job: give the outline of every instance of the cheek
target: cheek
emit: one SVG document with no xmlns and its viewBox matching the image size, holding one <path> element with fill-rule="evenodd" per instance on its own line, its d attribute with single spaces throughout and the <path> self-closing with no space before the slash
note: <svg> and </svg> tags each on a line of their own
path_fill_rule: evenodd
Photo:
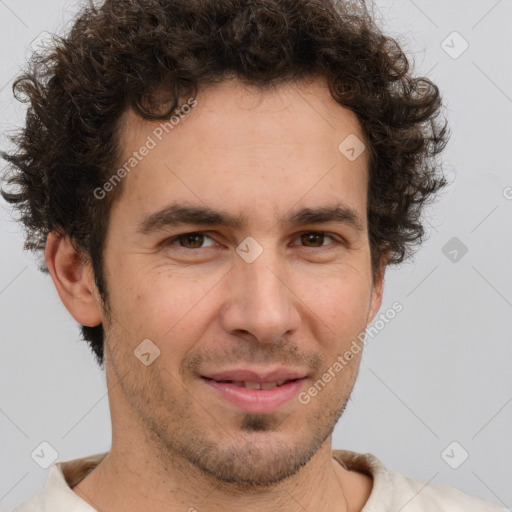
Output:
<svg viewBox="0 0 512 512">
<path fill-rule="evenodd" d="M 348 337 L 355 336 L 366 327 L 366 322 L 370 306 L 371 294 L 371 287 L 365 275 L 354 272 L 338 272 L 318 280 L 314 283 L 310 283 L 309 287 L 303 286 L 302 296 L 307 307 L 305 311 L 311 311 L 307 314 L 312 316 L 314 322 L 318 323 L 319 328 L 331 334 L 337 340 L 344 340 Z M 317 339 L 323 339 L 320 335 Z"/>
<path fill-rule="evenodd" d="M 200 339 L 209 318 L 207 308 L 213 308 L 209 294 L 218 279 L 204 278 L 199 285 L 191 276 L 178 276 L 171 272 L 152 272 L 145 275 L 139 271 L 125 286 L 118 287 L 111 299 L 113 308 L 123 326 L 133 340 L 132 344 L 137 345 L 142 340 L 147 338 L 153 341 L 164 356 L 168 347 L 172 346 L 172 356 L 176 361 L 191 348 L 193 343 Z"/>
<path fill-rule="evenodd" d="M 178 359 L 202 339 L 205 332 L 214 322 L 225 301 L 229 301 L 230 294 L 234 292 L 232 276 L 224 276 L 226 269 L 202 273 L 200 278 L 193 270 L 169 268 L 159 269 L 129 263 L 125 260 L 112 268 L 109 283 L 110 300 L 114 316 L 130 335 L 134 347 L 147 337 L 155 342 L 163 352 L 172 345 L 174 358 Z M 309 331 L 318 344 L 325 344 L 327 352 L 337 352 L 366 326 L 366 320 L 369 308 L 371 288 L 367 274 L 360 268 L 345 264 L 316 267 L 300 265 L 290 268 L 286 280 L 290 290 L 288 298 L 291 307 L 296 308 L 302 319 L 302 329 Z M 229 287 L 225 281 L 231 278 Z"/>
</svg>

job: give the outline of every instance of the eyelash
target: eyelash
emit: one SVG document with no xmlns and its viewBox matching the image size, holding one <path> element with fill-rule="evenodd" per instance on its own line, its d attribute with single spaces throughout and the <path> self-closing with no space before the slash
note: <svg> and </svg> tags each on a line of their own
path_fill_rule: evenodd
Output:
<svg viewBox="0 0 512 512">
<path fill-rule="evenodd" d="M 166 246 L 171 245 L 177 245 L 175 242 L 177 242 L 181 239 L 190 236 L 203 235 L 201 236 L 209 238 L 213 241 L 212 237 L 205 232 L 190 232 L 188 233 L 184 233 L 168 239 L 163 242 Z M 344 242 L 339 236 L 322 231 L 304 231 L 299 234 L 298 237 L 299 238 L 304 235 L 308 234 L 323 235 L 330 238 L 339 244 L 343 245 Z M 302 247 L 310 249 L 319 249 L 328 250 L 330 249 L 329 245 L 322 245 L 317 247 L 313 247 L 303 246 Z M 202 249 L 206 249 L 213 246 L 194 248 L 189 248 L 178 246 L 179 249 L 182 249 L 188 251 L 192 251 Z"/>
</svg>

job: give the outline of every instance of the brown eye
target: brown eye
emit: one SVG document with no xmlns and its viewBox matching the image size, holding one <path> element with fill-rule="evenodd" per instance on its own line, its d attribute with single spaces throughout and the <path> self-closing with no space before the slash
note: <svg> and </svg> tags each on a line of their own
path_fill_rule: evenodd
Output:
<svg viewBox="0 0 512 512">
<path fill-rule="evenodd" d="M 189 248 L 201 248 L 204 238 L 204 236 L 200 234 L 188 234 L 182 236 L 178 238 L 182 247 Z"/>
<path fill-rule="evenodd" d="M 177 245 L 181 248 L 190 249 L 197 249 L 210 247 L 214 245 L 214 243 L 210 236 L 203 233 L 197 232 L 199 233 L 186 233 L 173 238 L 168 241 L 169 245 Z M 209 240 L 211 241 L 208 245 L 202 245 Z"/>
<path fill-rule="evenodd" d="M 311 247 L 318 247 L 322 246 L 325 239 L 325 234 L 321 232 L 310 232 L 306 233 L 303 233 L 300 238 L 303 243 Z M 327 236 L 329 239 L 330 237 L 328 234 Z"/>
</svg>

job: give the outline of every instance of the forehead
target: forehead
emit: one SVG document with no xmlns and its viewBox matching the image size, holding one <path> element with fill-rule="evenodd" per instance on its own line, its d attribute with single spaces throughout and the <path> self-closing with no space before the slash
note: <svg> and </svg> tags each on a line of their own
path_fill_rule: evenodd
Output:
<svg viewBox="0 0 512 512">
<path fill-rule="evenodd" d="M 195 98 L 196 105 L 189 114 L 176 115 L 173 120 L 151 121 L 143 119 L 131 109 L 127 109 L 122 117 L 120 125 L 121 148 L 129 153 L 135 149 L 141 138 L 154 132 L 160 124 L 165 128 L 156 134 L 166 142 L 171 142 L 171 131 L 175 139 L 183 135 L 185 119 L 195 137 L 198 148 L 218 142 L 225 144 L 297 144 L 307 140 L 309 148 L 323 146 L 327 143 L 340 143 L 348 135 L 356 135 L 361 141 L 365 140 L 360 123 L 355 113 L 337 103 L 332 97 L 323 77 L 315 77 L 302 82 L 288 83 L 262 88 L 244 84 L 237 79 L 227 80 L 219 84 L 200 88 Z M 179 103 L 183 106 L 189 98 L 182 97 Z M 361 158 L 366 161 L 366 153 Z"/>
<path fill-rule="evenodd" d="M 229 196 L 230 204 L 242 206 L 249 195 L 277 213 L 276 202 L 287 208 L 307 194 L 312 203 L 320 203 L 323 197 L 335 202 L 340 194 L 359 194 L 365 206 L 368 161 L 363 132 L 356 115 L 336 102 L 332 97 L 325 82 L 319 78 L 306 82 L 287 84 L 263 90 L 232 80 L 201 89 L 195 97 L 196 105 L 170 123 L 166 121 L 147 121 L 128 109 L 122 119 L 120 137 L 122 165 L 151 140 L 151 148 L 128 174 L 123 183 L 130 200 L 136 199 L 155 207 L 164 206 L 170 195 L 180 195 L 187 200 L 208 202 L 213 206 L 225 206 L 225 199 Z"/>
</svg>

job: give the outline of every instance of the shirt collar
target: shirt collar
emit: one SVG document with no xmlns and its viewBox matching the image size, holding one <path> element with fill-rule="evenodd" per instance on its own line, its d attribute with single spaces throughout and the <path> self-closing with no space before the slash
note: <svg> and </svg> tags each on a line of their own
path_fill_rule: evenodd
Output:
<svg viewBox="0 0 512 512">
<path fill-rule="evenodd" d="M 56 512 L 72 510 L 76 512 L 95 512 L 95 509 L 77 495 L 71 488 L 76 485 L 104 459 L 108 452 L 86 457 L 60 462 L 53 465 L 51 469 L 44 489 L 39 492 L 38 500 L 42 506 L 42 510 Z M 383 505 L 391 504 L 392 500 L 393 487 L 391 475 L 382 463 L 373 455 L 368 453 L 362 454 L 345 450 L 333 450 L 331 455 L 347 469 L 369 474 L 373 480 L 373 485 L 370 497 L 361 512 L 376 512 L 383 509 Z"/>
</svg>

